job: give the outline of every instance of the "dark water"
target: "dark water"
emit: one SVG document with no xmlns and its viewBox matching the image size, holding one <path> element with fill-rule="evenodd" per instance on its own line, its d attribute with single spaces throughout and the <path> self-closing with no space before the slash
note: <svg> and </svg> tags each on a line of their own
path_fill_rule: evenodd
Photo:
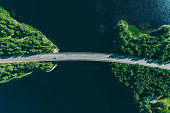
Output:
<svg viewBox="0 0 170 113">
<path fill-rule="evenodd" d="M 129 98 L 127 91 L 114 81 L 110 71 L 108 63 L 92 62 L 60 62 L 58 67 L 52 73 L 36 73 L 18 80 L 14 80 L 8 83 L 0 85 L 0 113 L 136 113 L 134 107 Z M 40 0 L 7 0 L 3 1 L 0 1 L 0 5 L 8 9 L 15 9 L 18 15 L 23 16 L 23 18 L 16 17 L 22 22 L 32 25 L 40 30 L 56 44 L 57 44 L 61 51 L 74 51 L 97 52 L 110 52 L 112 36 L 105 35 L 101 38 L 97 29 L 97 25 L 101 22 L 97 19 L 98 17 L 96 11 L 96 0 L 50 0 L 46 1 Z M 115 2 L 112 5 L 108 2 L 107 6 L 108 10 L 105 22 L 109 29 L 118 22 L 119 18 L 123 18 L 118 11 L 125 7 L 130 6 L 133 1 L 137 10 L 139 5 L 137 0 L 109 0 L 107 1 Z M 146 0 L 142 0 L 141 5 L 141 11 L 136 12 L 138 15 L 131 15 L 134 11 L 135 7 L 127 7 L 129 8 L 126 15 L 128 15 L 127 20 L 132 23 L 138 21 L 142 24 L 142 20 L 139 15 L 143 13 L 147 18 L 147 14 L 144 12 L 150 13 L 154 16 L 159 14 L 159 12 L 152 12 L 152 9 L 155 9 L 155 6 L 150 6 Z M 161 24 L 165 24 L 169 21 L 166 16 L 157 16 L 162 20 L 157 19 L 149 18 L 145 19 L 148 23 Z M 144 11 L 147 6 L 150 12 Z M 167 10 L 165 15 L 168 15 Z M 155 0 L 153 3 L 156 4 Z M 164 12 L 159 10 L 161 13 Z M 117 16 L 118 18 L 113 18 Z"/>
<path fill-rule="evenodd" d="M 154 29 L 159 27 L 164 24 L 170 24 L 170 1 L 168 0 L 106 0 L 108 1 L 101 0 L 97 0 L 104 4 L 104 7 L 105 11 L 106 9 L 103 20 L 106 22 L 102 22 L 107 25 L 105 26 L 109 29 L 116 25 L 119 20 L 125 20 L 129 23 L 136 26 L 141 29 L 147 29 L 151 28 Z"/>
</svg>

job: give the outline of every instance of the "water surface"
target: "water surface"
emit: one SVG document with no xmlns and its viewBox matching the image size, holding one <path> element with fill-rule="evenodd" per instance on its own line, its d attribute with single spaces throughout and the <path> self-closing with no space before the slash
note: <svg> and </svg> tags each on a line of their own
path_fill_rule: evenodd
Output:
<svg viewBox="0 0 170 113">
<path fill-rule="evenodd" d="M 2 113 L 136 113 L 134 106 L 131 102 L 127 91 L 114 80 L 111 74 L 108 63 L 92 62 L 60 62 L 58 67 L 52 73 L 36 73 L 18 80 L 14 80 L 8 83 L 0 85 L 0 108 Z M 57 44 L 61 51 L 92 52 L 110 52 L 111 48 L 112 40 L 111 36 L 106 37 L 106 36 L 101 37 L 97 29 L 97 25 L 98 25 L 95 0 L 56 0 L 58 1 L 50 0 L 46 1 L 38 0 L 6 0 L 0 2 L 3 7 L 16 9 L 17 15 L 23 16 L 23 18 L 17 17 L 20 21 L 31 25 L 40 30 L 56 44 Z M 144 21 L 156 26 L 169 23 L 167 8 L 169 8 L 169 2 L 160 6 L 156 0 L 148 2 L 148 0 L 143 0 L 139 2 L 136 0 L 112 0 L 113 4 L 108 5 L 109 11 L 106 21 L 111 30 L 113 25 L 116 25 L 119 19 L 123 19 L 122 13 L 118 13 L 118 11 L 126 12 L 126 19 L 131 23 L 141 23 Z M 160 7 L 157 12 L 155 5 Z M 159 15 L 165 12 L 166 9 L 164 16 Z M 143 14 L 146 18 L 141 18 Z M 151 5 L 148 3 L 154 3 Z M 135 7 L 129 7 L 133 5 Z M 118 17 L 117 19 L 113 17 Z"/>
</svg>

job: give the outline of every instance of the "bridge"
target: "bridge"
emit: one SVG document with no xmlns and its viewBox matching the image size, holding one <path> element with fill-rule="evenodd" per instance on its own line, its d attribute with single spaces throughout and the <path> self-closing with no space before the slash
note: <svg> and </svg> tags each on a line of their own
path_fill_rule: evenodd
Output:
<svg viewBox="0 0 170 113">
<path fill-rule="evenodd" d="M 130 56 L 115 54 L 99 53 L 81 52 L 60 52 L 62 53 L 57 53 L 41 54 L 26 56 L 22 56 L 16 57 L 18 56 L 8 57 L 1 57 L 0 59 L 0 63 L 8 63 L 25 62 L 30 62 L 32 61 L 37 62 L 54 61 L 93 61 L 110 62 L 124 63 L 129 64 L 136 64 L 151 67 L 158 67 L 158 68 L 170 70 L 170 63 L 162 62 L 157 60 L 145 58 Z"/>
</svg>

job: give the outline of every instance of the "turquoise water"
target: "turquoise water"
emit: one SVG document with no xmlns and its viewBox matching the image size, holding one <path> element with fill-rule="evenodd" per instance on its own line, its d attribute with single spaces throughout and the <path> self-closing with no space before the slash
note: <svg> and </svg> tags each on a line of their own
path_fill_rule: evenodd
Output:
<svg viewBox="0 0 170 113">
<path fill-rule="evenodd" d="M 127 91 L 114 80 L 109 69 L 108 63 L 92 62 L 59 62 L 59 66 L 51 73 L 35 73 L 33 74 L 18 80 L 14 80 L 8 83 L 0 85 L 0 109 L 1 113 L 136 113 Z M 50 0 L 46 1 L 34 0 L 6 0 L 0 2 L 0 5 L 8 9 L 15 9 L 17 13 L 21 18 L 17 16 L 20 21 L 32 25 L 41 31 L 59 47 L 63 51 L 92 52 L 110 52 L 112 41 L 112 34 L 100 36 L 96 26 L 102 21 L 97 21 L 96 4 L 96 0 L 58 0 L 54 1 Z M 137 25 L 144 22 L 149 23 L 153 27 L 157 27 L 164 24 L 168 24 L 167 16 L 169 12 L 159 9 L 158 12 L 156 6 L 163 7 L 169 7 L 166 5 L 159 5 L 157 1 L 148 2 L 148 0 L 142 0 L 141 2 L 137 2 L 137 0 L 109 0 L 105 3 L 109 11 L 106 14 L 107 19 L 103 22 L 106 26 L 106 32 L 108 32 L 112 30 L 113 25 L 116 25 L 119 19 L 125 19 L 131 23 Z"/>
</svg>

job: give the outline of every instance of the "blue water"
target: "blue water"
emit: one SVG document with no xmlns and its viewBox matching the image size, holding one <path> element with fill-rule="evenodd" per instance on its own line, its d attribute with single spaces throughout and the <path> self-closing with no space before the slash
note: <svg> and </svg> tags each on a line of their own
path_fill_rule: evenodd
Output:
<svg viewBox="0 0 170 113">
<path fill-rule="evenodd" d="M 127 91 L 114 80 L 111 74 L 108 63 L 92 62 L 59 62 L 59 66 L 51 73 L 35 73 L 33 74 L 18 80 L 14 80 L 8 83 L 0 85 L 0 113 L 136 113 L 136 112 Z M 40 30 L 50 39 L 63 51 L 74 51 L 97 52 L 110 52 L 112 41 L 111 43 L 112 37 L 108 36 L 101 37 L 97 29 L 98 22 L 97 19 L 97 15 L 95 5 L 95 0 L 50 0 L 46 1 L 38 0 L 6 0 L 4 1 L 0 1 L 0 5 L 8 9 L 15 9 L 17 13 L 21 18 L 17 16 L 16 18 L 23 22 L 31 25 Z M 131 23 L 138 24 L 144 21 L 151 24 L 151 26 L 157 27 L 170 22 L 166 18 L 170 16 L 167 8 L 169 8 L 169 2 L 163 5 L 159 5 L 157 0 L 150 2 L 147 0 L 142 0 L 139 2 L 136 0 L 107 0 L 113 2 L 108 4 L 109 11 L 107 14 L 108 21 L 104 23 L 112 29 L 113 25 L 116 25 L 119 19 L 125 19 Z M 155 6 L 164 7 L 163 10 L 159 9 L 157 13 Z M 127 9 L 129 10 L 122 10 Z"/>
</svg>

